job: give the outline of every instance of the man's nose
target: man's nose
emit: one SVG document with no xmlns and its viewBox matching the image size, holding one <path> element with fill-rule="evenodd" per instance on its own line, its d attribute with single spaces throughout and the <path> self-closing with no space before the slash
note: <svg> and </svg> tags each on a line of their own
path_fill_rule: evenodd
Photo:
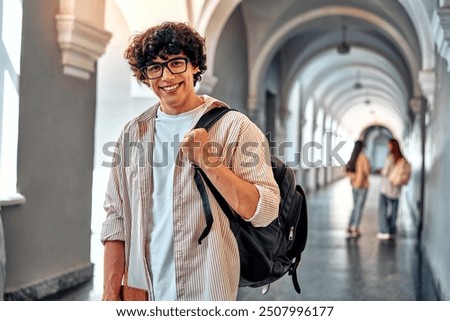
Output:
<svg viewBox="0 0 450 321">
<path fill-rule="evenodd" d="M 169 70 L 170 69 L 166 66 L 163 67 L 162 75 L 162 79 L 172 79 L 174 76 L 174 74 Z"/>
</svg>

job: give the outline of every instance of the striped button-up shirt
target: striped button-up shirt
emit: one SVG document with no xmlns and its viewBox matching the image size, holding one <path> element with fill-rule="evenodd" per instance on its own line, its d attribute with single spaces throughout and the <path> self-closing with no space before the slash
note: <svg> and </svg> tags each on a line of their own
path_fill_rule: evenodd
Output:
<svg viewBox="0 0 450 321">
<path fill-rule="evenodd" d="M 230 228 L 228 219 L 208 189 L 208 195 L 214 220 L 213 225 L 207 237 L 198 245 L 198 239 L 206 224 L 201 198 L 195 185 L 193 167 L 180 152 L 174 172 L 173 201 L 173 245 L 175 260 L 177 300 L 235 300 L 237 295 L 240 271 L 239 253 L 236 240 Z M 148 288 L 152 300 L 152 284 L 148 261 L 148 251 L 146 239 L 151 228 L 152 195 L 153 189 L 151 164 L 154 138 L 155 117 L 159 103 L 125 125 L 119 138 L 116 148 L 104 205 L 107 215 L 102 227 L 101 241 L 120 240 L 125 242 L 126 270 L 131 274 L 141 276 L 136 280 L 128 280 L 128 285 Z M 279 190 L 272 173 L 268 143 L 260 129 L 243 114 L 238 112 L 229 112 L 209 130 L 209 138 L 216 146 L 220 146 L 223 163 L 241 178 L 254 184 L 259 193 L 259 200 L 255 214 L 249 221 L 255 226 L 266 226 L 277 217 L 279 202 Z M 206 110 L 225 104 L 205 95 Z"/>
</svg>

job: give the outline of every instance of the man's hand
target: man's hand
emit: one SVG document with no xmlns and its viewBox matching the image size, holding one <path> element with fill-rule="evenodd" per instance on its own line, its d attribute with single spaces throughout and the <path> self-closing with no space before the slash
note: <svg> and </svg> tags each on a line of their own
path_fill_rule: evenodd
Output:
<svg viewBox="0 0 450 321">
<path fill-rule="evenodd" d="M 217 155 L 221 152 L 222 146 L 220 146 L 216 143 L 210 141 L 209 136 L 207 132 L 204 128 L 198 128 L 191 131 L 185 135 L 180 145 L 182 151 L 191 162 L 201 168 L 210 167 L 218 167 L 221 163 L 220 159 Z"/>
</svg>

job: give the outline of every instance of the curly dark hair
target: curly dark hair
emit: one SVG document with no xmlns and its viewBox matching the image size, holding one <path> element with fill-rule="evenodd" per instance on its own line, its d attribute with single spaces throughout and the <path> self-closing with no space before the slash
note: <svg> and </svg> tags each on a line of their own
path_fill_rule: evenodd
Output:
<svg viewBox="0 0 450 321">
<path fill-rule="evenodd" d="M 164 22 L 161 24 L 150 28 L 145 31 L 134 36 L 124 53 L 124 58 L 128 60 L 134 75 L 139 83 L 144 83 L 148 86 L 146 78 L 141 71 L 142 68 L 148 65 L 158 57 L 163 59 L 167 59 L 168 55 L 176 55 L 183 53 L 187 56 L 192 65 L 199 68 L 199 72 L 194 75 L 194 86 L 201 80 L 201 76 L 206 70 L 206 52 L 205 39 L 194 29 L 186 23 L 170 22 Z"/>
</svg>

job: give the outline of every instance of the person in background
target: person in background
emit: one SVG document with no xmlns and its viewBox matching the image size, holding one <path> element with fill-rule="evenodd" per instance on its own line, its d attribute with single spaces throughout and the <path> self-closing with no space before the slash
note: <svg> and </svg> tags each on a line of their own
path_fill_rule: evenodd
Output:
<svg viewBox="0 0 450 321">
<path fill-rule="evenodd" d="M 269 145 L 262 131 L 243 113 L 231 111 L 219 120 L 208 132 L 203 128 L 193 129 L 199 118 L 210 109 L 228 105 L 207 95 L 197 95 L 194 88 L 206 69 L 206 51 L 204 38 L 186 23 L 165 22 L 134 36 L 124 54 L 138 82 L 150 87 L 160 101 L 126 124 L 118 140 L 105 199 L 106 219 L 102 226 L 101 240 L 104 245 L 104 283 L 103 300 L 119 300 L 122 283 L 125 279 L 127 286 L 148 291 L 148 300 L 236 300 L 240 276 L 239 250 L 227 217 L 222 211 L 214 197 L 209 198 L 214 221 L 208 235 L 199 245 L 199 238 L 206 225 L 201 196 L 195 185 L 192 163 L 200 167 L 234 211 L 245 220 L 258 227 L 268 225 L 277 217 L 280 198 L 279 189 L 271 170 Z M 208 145 L 224 147 L 212 158 Z M 253 166 L 243 166 L 250 161 Z"/>
<path fill-rule="evenodd" d="M 350 159 L 347 164 L 346 171 L 347 176 L 349 177 L 352 188 L 353 200 L 353 207 L 348 224 L 347 233 L 349 237 L 358 237 L 362 234 L 359 228 L 360 224 L 369 186 L 370 162 L 366 155 L 363 152 L 364 145 L 362 141 L 358 139 L 355 143 Z"/>
<path fill-rule="evenodd" d="M 396 236 L 396 224 L 401 185 L 397 185 L 392 182 L 392 174 L 397 175 L 394 171 L 395 165 L 406 161 L 400 149 L 399 142 L 395 139 L 391 139 L 388 143 L 388 149 L 389 151 L 384 164 L 381 174 L 380 196 L 379 201 L 379 233 L 377 233 L 377 238 L 381 240 L 394 239 Z"/>
</svg>

